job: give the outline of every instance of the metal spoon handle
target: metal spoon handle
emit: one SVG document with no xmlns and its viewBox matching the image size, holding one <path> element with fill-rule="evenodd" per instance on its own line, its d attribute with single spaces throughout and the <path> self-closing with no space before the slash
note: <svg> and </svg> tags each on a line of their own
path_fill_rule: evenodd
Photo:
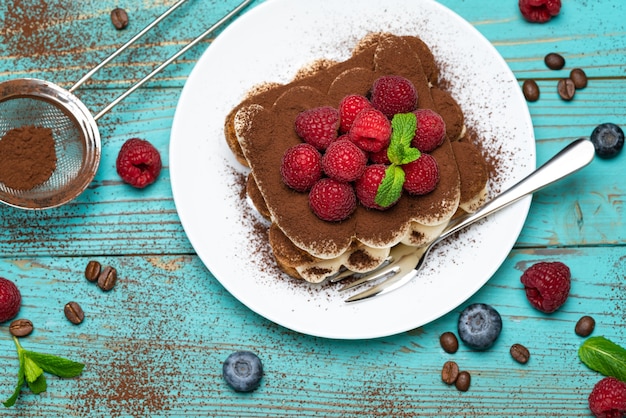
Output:
<svg viewBox="0 0 626 418">
<path fill-rule="evenodd" d="M 124 44 L 117 49 L 110 55 L 87 73 L 71 87 L 68 91 L 72 93 L 88 80 L 98 71 L 119 55 L 140 38 L 172 13 L 187 0 L 180 0 L 173 5 L 156 19 L 135 35 Z"/>
<path fill-rule="evenodd" d="M 249 5 L 254 0 L 245 0 L 232 10 L 204 32 L 194 39 L 148 74 L 111 102 L 98 112 L 94 117 L 96 121 L 100 118 L 120 102 L 151 79 L 160 72 L 167 66 L 184 54 L 190 49 L 200 42 L 211 33 L 220 27 L 243 9 Z"/>
<path fill-rule="evenodd" d="M 567 146 L 540 167 L 519 182 L 485 204 L 475 212 L 459 218 L 448 226 L 437 240 L 437 242 L 442 240 L 471 224 L 553 183 L 579 170 L 587 165 L 593 160 L 595 151 L 592 143 L 586 138 L 579 138 Z"/>
</svg>

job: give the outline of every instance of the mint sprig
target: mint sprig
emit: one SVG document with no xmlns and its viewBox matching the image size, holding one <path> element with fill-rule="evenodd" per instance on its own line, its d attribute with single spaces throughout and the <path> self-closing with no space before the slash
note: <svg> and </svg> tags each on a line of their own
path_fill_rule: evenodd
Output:
<svg viewBox="0 0 626 418">
<path fill-rule="evenodd" d="M 606 338 L 601 336 L 587 338 L 579 348 L 578 353 L 581 361 L 591 369 L 601 373 L 606 376 L 611 376 L 626 382 L 626 349 L 620 346 Z"/>
<path fill-rule="evenodd" d="M 47 390 L 47 384 L 44 372 L 46 372 L 64 378 L 75 377 L 81 374 L 84 367 L 84 364 L 53 355 L 39 353 L 23 349 L 16 337 L 13 338 L 17 351 L 19 363 L 18 376 L 18 380 L 14 392 L 10 398 L 3 402 L 4 407 L 10 407 L 14 405 L 25 382 L 33 394 L 38 394 Z"/>
<path fill-rule="evenodd" d="M 392 128 L 392 132 L 388 149 L 387 154 L 391 164 L 386 170 L 385 175 L 378 189 L 375 201 L 378 205 L 385 207 L 389 206 L 399 199 L 405 179 L 404 171 L 401 166 L 416 160 L 421 156 L 421 152 L 416 148 L 411 146 L 411 142 L 415 135 L 417 128 L 417 119 L 414 113 L 395 114 L 391 122 Z"/>
</svg>

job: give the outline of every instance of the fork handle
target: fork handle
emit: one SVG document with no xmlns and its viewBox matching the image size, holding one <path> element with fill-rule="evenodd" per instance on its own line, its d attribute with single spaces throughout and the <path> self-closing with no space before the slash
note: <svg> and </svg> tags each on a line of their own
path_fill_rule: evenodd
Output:
<svg viewBox="0 0 626 418">
<path fill-rule="evenodd" d="M 540 167 L 501 194 L 486 203 L 475 212 L 461 217 L 451 223 L 435 242 L 439 242 L 469 225 L 525 197 L 583 168 L 593 160 L 595 152 L 594 146 L 588 138 L 579 138 L 568 145 Z"/>
<path fill-rule="evenodd" d="M 415 278 L 427 254 L 434 245 L 458 231 L 479 220 L 577 171 L 589 164 L 593 159 L 595 152 L 593 144 L 587 138 L 580 138 L 567 146 L 539 168 L 507 190 L 485 204 L 475 212 L 459 218 L 452 222 L 437 239 L 427 246 L 425 252 L 420 258 L 415 268 L 403 276 L 398 277 L 393 276 L 371 288 L 348 298 L 345 302 L 353 302 L 363 300 L 390 292 L 401 287 Z"/>
</svg>

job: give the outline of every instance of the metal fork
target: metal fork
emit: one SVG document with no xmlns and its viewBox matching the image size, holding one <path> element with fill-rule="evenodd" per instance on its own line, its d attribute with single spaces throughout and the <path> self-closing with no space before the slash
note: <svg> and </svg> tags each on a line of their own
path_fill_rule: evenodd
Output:
<svg viewBox="0 0 626 418">
<path fill-rule="evenodd" d="M 403 253 L 394 255 L 394 262 L 370 275 L 363 276 L 358 280 L 345 286 L 341 290 L 346 290 L 386 276 L 385 280 L 369 289 L 348 298 L 344 302 L 352 302 L 364 300 L 388 293 L 401 287 L 415 278 L 423 266 L 430 251 L 435 245 L 462 229 L 487 216 L 581 169 L 590 163 L 593 159 L 595 151 L 592 143 L 586 138 L 579 138 L 568 145 L 535 171 L 502 193 L 485 204 L 475 212 L 455 219 L 449 224 L 439 237 L 426 246 L 416 249 L 411 252 L 401 247 L 398 251 Z"/>
</svg>

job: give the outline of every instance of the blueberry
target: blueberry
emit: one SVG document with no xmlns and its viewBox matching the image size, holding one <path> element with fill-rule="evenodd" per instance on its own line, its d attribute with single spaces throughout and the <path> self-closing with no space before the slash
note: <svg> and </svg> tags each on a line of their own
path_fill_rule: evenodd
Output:
<svg viewBox="0 0 626 418">
<path fill-rule="evenodd" d="M 263 369 L 261 361 L 257 355 L 248 351 L 237 351 L 228 356 L 223 365 L 223 376 L 228 385 L 238 392 L 249 392 L 255 390 L 259 386 L 263 373 Z"/>
<path fill-rule="evenodd" d="M 464 343 L 470 347 L 477 350 L 485 350 L 492 346 L 502 330 L 502 321 L 500 315 L 494 308 L 489 305 L 480 303 L 476 303 L 468 306 L 461 312 L 458 322 L 458 332 L 459 336 Z"/>
<path fill-rule="evenodd" d="M 624 144 L 624 132 L 619 126 L 612 123 L 602 123 L 595 128 L 592 133 L 590 138 L 595 148 L 596 155 L 602 158 L 611 158 L 617 155 L 621 150 Z"/>
</svg>

